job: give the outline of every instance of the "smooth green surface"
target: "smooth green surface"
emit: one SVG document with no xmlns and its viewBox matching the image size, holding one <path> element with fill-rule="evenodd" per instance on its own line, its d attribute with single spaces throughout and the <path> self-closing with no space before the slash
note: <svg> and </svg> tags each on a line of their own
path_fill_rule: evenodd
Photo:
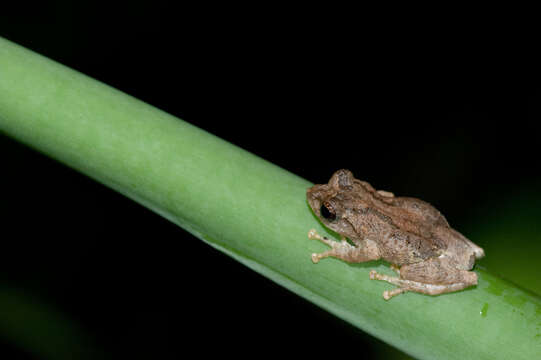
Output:
<svg viewBox="0 0 541 360">
<path fill-rule="evenodd" d="M 305 192 L 310 183 L 247 152 L 129 96 L 0 38 L 0 130 L 15 138 L 111 187 L 146 206 L 239 261 L 360 328 L 416 357 L 424 359 L 537 359 L 541 353 L 541 300 L 479 269 L 479 286 L 457 293 L 433 297 L 409 293 L 386 302 L 381 297 L 383 290 L 393 288 L 388 284 L 367 279 L 370 269 L 391 273 L 382 263 L 349 265 L 335 259 L 325 259 L 315 266 L 310 259 L 310 253 L 325 250 L 325 245 L 307 239 L 307 231 L 311 228 L 324 232 L 306 204 Z"/>
</svg>

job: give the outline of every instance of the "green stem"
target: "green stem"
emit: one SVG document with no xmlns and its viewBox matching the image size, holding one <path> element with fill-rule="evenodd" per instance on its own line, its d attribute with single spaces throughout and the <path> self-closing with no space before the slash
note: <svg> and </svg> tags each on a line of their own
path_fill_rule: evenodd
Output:
<svg viewBox="0 0 541 360">
<path fill-rule="evenodd" d="M 477 270 L 480 278 L 478 286 L 461 292 L 434 297 L 417 294 L 401 295 L 387 302 L 382 299 L 382 291 L 393 286 L 368 279 L 369 269 L 389 272 L 382 263 L 370 263 L 353 266 L 334 259 L 327 259 L 316 265 L 311 262 L 310 253 L 325 250 L 324 245 L 307 239 L 307 231 L 312 228 L 325 232 L 306 205 L 305 192 L 310 183 L 221 139 L 101 83 L 0 38 L 0 131 L 74 168 L 151 209 L 249 267 L 369 333 L 416 357 L 426 359 L 532 359 L 541 355 L 541 303 L 540 299 L 482 270 Z"/>
</svg>

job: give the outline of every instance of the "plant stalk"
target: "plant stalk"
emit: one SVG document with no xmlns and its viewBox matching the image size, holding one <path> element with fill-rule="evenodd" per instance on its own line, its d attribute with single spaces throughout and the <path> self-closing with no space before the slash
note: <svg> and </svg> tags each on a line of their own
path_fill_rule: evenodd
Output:
<svg viewBox="0 0 541 360">
<path fill-rule="evenodd" d="M 198 238 L 290 290 L 365 331 L 419 359 L 532 359 L 541 357 L 541 302 L 539 298 L 478 268 L 479 286 L 463 291 L 434 297 L 410 293 L 385 301 L 381 292 L 394 286 L 369 279 L 369 270 L 392 274 L 382 262 L 350 265 L 335 259 L 325 259 L 316 265 L 311 262 L 310 253 L 326 250 L 324 244 L 307 239 L 307 231 L 312 228 L 331 237 L 313 215 L 306 203 L 305 192 L 311 183 L 229 143 L 128 95 L 6 40 L 0 37 L 0 131 L 108 186 L 147 207 L 185 229 Z"/>
</svg>

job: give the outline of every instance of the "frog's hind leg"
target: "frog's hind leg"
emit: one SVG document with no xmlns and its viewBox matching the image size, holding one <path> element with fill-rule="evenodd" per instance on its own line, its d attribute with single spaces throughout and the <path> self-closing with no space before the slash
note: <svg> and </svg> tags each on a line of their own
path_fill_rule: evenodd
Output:
<svg viewBox="0 0 541 360">
<path fill-rule="evenodd" d="M 384 299 L 388 300 L 394 296 L 404 292 L 410 291 L 422 293 L 430 295 L 437 295 L 449 292 L 458 291 L 477 284 L 477 276 L 474 272 L 457 269 L 446 258 L 441 258 L 428 260 L 420 263 L 406 265 L 401 268 L 399 274 L 400 277 L 393 277 L 378 273 L 373 270 L 370 273 L 370 279 L 386 281 L 400 287 L 390 291 L 385 291 L 383 294 Z"/>
<path fill-rule="evenodd" d="M 399 287 L 393 290 L 389 291 L 384 291 L 383 296 L 385 300 L 388 300 L 394 296 L 398 295 L 405 292 L 410 291 L 408 282 L 397 277 L 388 276 L 384 274 L 377 273 L 375 270 L 371 270 L 369 275 L 370 279 L 375 280 L 387 281 L 392 284 L 399 286 Z M 393 268 L 394 271 L 397 268 Z"/>
<path fill-rule="evenodd" d="M 477 283 L 457 283 L 441 285 L 439 284 L 431 284 L 402 279 L 395 277 L 393 277 L 378 273 L 374 269 L 370 273 L 370 279 L 385 281 L 400 287 L 390 291 L 384 291 L 383 296 L 386 301 L 393 297 L 402 293 L 410 291 L 422 293 L 430 295 L 438 295 L 444 293 L 458 291 L 476 284 Z M 474 272 L 470 274 L 476 275 Z"/>
</svg>

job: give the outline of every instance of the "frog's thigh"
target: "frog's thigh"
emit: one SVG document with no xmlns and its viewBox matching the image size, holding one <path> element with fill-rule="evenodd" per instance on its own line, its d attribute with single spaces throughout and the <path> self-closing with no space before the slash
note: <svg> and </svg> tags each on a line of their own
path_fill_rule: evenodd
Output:
<svg viewBox="0 0 541 360">
<path fill-rule="evenodd" d="M 435 285 L 448 285 L 460 283 L 465 284 L 465 287 L 477 284 L 477 276 L 474 272 L 457 269 L 448 258 L 434 258 L 418 263 L 406 265 L 400 268 L 400 278 L 421 283 Z M 448 290 L 452 292 L 457 290 Z"/>
<path fill-rule="evenodd" d="M 400 287 L 408 291 L 412 291 L 431 295 L 435 295 L 458 291 L 477 284 L 477 274 L 473 272 L 464 270 L 457 269 L 447 258 L 437 258 L 418 263 L 403 266 L 400 270 L 400 278 L 401 282 Z"/>
<path fill-rule="evenodd" d="M 387 300 L 394 296 L 404 292 L 411 291 L 431 295 L 435 295 L 462 290 L 470 286 L 477 284 L 477 275 L 473 272 L 457 269 L 446 259 L 433 259 L 422 262 L 403 266 L 400 269 L 400 278 L 390 277 L 371 270 L 370 277 L 372 279 L 387 281 L 400 287 L 390 291 L 383 292 L 383 297 Z"/>
</svg>

